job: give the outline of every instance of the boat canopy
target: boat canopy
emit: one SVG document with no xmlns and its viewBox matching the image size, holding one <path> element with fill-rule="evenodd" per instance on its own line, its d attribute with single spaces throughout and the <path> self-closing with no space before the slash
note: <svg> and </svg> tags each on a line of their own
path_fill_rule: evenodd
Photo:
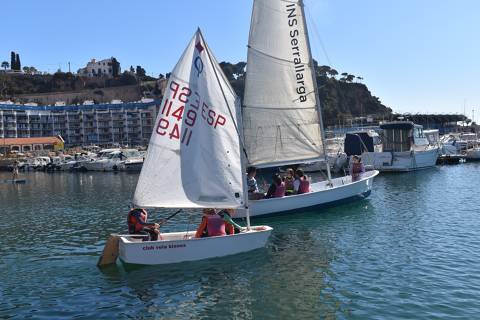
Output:
<svg viewBox="0 0 480 320">
<path fill-rule="evenodd" d="M 349 156 L 356 155 L 360 155 L 364 152 L 374 152 L 374 138 L 367 132 L 358 132 L 354 133 L 347 133 L 345 137 L 344 148 L 344 152 Z"/>
</svg>

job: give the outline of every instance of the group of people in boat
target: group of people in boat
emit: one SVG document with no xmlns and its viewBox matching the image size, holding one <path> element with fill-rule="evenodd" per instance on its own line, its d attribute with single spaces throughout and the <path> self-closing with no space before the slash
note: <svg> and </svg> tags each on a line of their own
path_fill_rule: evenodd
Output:
<svg viewBox="0 0 480 320">
<path fill-rule="evenodd" d="M 240 232 L 243 228 L 232 220 L 232 216 L 234 213 L 234 209 L 226 209 L 218 210 L 211 208 L 207 208 L 203 210 L 202 221 L 195 234 L 195 238 L 200 238 L 214 236 L 219 236 L 232 235 Z M 127 221 L 129 234 L 141 236 L 144 241 L 152 241 L 163 240 L 160 231 L 160 227 L 167 221 L 163 219 L 158 223 L 151 223 L 147 222 L 148 214 L 146 210 L 142 208 L 133 208 L 129 211 Z"/>
<path fill-rule="evenodd" d="M 281 197 L 311 192 L 311 188 L 310 179 L 304 173 L 302 169 L 294 170 L 290 168 L 286 170 L 286 175 L 282 177 L 280 174 L 276 173 L 272 175 L 272 182 L 266 193 L 260 192 L 258 186 L 256 179 L 256 167 L 249 167 L 247 170 L 247 175 L 248 195 L 250 200 L 255 200 Z M 233 209 L 226 209 L 218 210 L 211 208 L 205 208 L 203 211 L 202 221 L 195 234 L 195 238 L 200 238 L 214 236 L 219 236 L 232 235 L 240 232 L 244 228 L 232 221 Z M 127 219 L 129 234 L 141 236 L 146 241 L 152 241 L 163 240 L 160 231 L 160 226 L 167 222 L 164 218 L 158 223 L 148 223 L 148 212 L 142 208 L 133 208 L 129 211 Z M 358 180 L 365 169 L 359 157 L 353 155 L 350 169 L 350 173 L 353 181 Z"/>
<path fill-rule="evenodd" d="M 249 167 L 247 170 L 247 176 L 248 194 L 250 200 L 255 200 L 272 198 L 276 198 L 298 194 L 301 194 L 311 192 L 310 179 L 304 173 L 302 169 L 294 170 L 290 168 L 286 170 L 286 175 L 282 177 L 280 174 L 276 173 L 272 175 L 272 182 L 268 188 L 266 193 L 260 192 L 255 178 L 256 174 L 256 167 Z"/>
</svg>

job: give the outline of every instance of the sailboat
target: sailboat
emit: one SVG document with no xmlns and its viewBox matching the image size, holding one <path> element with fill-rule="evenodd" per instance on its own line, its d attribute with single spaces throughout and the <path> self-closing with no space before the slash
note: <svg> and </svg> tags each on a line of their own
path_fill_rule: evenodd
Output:
<svg viewBox="0 0 480 320">
<path fill-rule="evenodd" d="M 326 162 L 325 137 L 317 86 L 304 12 L 303 0 L 254 0 L 249 38 L 245 90 L 243 105 L 243 126 L 245 145 L 249 165 L 257 167 L 275 167 L 293 164 L 313 162 L 322 160 Z M 328 180 L 311 184 L 312 192 L 279 198 L 256 200 L 250 202 L 250 216 L 262 216 L 305 211 L 344 202 L 367 197 L 371 191 L 374 178 L 379 171 L 368 171 L 355 181 L 349 176 L 332 179 L 329 166 L 327 166 Z M 239 215 L 246 216 L 246 211 Z"/>
<path fill-rule="evenodd" d="M 248 218 L 248 199 L 246 188 L 245 164 L 241 150 L 241 114 L 239 99 L 232 89 L 199 30 L 198 29 L 170 76 L 149 144 L 147 155 L 142 168 L 132 202 L 139 208 L 223 208 L 244 209 Z M 272 230 L 269 226 L 250 226 L 250 222 L 247 218 L 247 227 L 239 233 L 232 235 L 195 238 L 195 231 L 186 231 L 161 234 L 163 240 L 153 241 L 143 241 L 129 235 L 117 236 L 118 256 L 124 263 L 149 265 L 175 263 L 231 255 L 264 247 Z"/>
</svg>

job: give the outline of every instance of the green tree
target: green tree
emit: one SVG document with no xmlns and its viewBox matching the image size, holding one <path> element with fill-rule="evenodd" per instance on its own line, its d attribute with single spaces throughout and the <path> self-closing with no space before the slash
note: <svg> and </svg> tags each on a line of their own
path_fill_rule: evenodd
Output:
<svg viewBox="0 0 480 320">
<path fill-rule="evenodd" d="M 120 64 L 115 57 L 112 57 L 112 73 L 113 77 L 117 77 L 119 75 L 120 69 Z"/>
<path fill-rule="evenodd" d="M 349 73 L 346 77 L 346 82 L 351 82 L 349 83 L 353 82 L 353 81 L 355 78 L 355 76 L 350 74 Z"/>
<path fill-rule="evenodd" d="M 6 61 L 4 61 L 1 63 L 1 67 L 4 68 L 5 71 L 8 67 L 9 69 L 10 64 Z"/>
<path fill-rule="evenodd" d="M 12 70 L 16 70 L 16 65 L 15 52 L 12 51 L 11 54 L 11 60 L 10 65 Z"/>
<path fill-rule="evenodd" d="M 137 77 L 141 78 L 145 77 L 146 73 L 145 69 L 144 69 L 140 66 L 138 66 L 140 65 L 136 66 L 136 71 Z"/>
<path fill-rule="evenodd" d="M 19 71 L 21 70 L 21 65 L 20 58 L 18 53 L 16 53 L 16 70 Z"/>
<path fill-rule="evenodd" d="M 135 69 L 132 67 L 134 66 L 130 66 L 130 73 L 135 73 Z"/>
<path fill-rule="evenodd" d="M 328 72 L 328 74 L 334 78 L 338 75 L 338 71 L 334 69 L 330 69 Z"/>
</svg>

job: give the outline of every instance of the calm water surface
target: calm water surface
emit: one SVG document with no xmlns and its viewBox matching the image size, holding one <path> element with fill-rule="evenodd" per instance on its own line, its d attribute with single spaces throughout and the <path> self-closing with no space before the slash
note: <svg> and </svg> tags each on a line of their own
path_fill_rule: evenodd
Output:
<svg viewBox="0 0 480 320">
<path fill-rule="evenodd" d="M 120 264 L 101 271 L 95 265 L 108 235 L 113 232 L 126 232 L 126 213 L 138 176 L 134 174 L 87 173 L 81 174 L 59 173 L 27 173 L 28 184 L 22 185 L 0 184 L 0 318 L 75 318 L 79 319 L 150 318 L 185 319 L 191 318 L 240 319 L 275 319 L 291 317 L 310 319 L 478 319 L 480 314 L 480 203 L 479 198 L 480 164 L 466 164 L 439 168 L 414 173 L 382 175 L 375 179 L 373 194 L 366 200 L 314 213 L 306 213 L 278 218 L 255 220 L 256 224 L 269 224 L 275 229 L 266 248 L 247 254 L 193 263 L 184 263 L 166 267 L 125 267 Z M 163 230 L 170 231 L 196 228 L 200 218 L 193 212 L 176 215 Z M 167 216 L 168 211 L 156 211 L 151 214 L 153 219 Z M 9 178 L 8 173 L 0 173 L 0 180 Z"/>
</svg>

